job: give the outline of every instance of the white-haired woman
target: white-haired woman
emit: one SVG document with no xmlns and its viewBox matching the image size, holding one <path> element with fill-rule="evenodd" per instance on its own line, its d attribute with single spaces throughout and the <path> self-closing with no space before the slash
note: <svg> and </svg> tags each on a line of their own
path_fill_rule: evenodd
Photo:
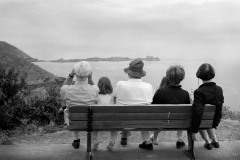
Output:
<svg viewBox="0 0 240 160">
<path fill-rule="evenodd" d="M 68 126 L 69 124 L 69 110 L 68 110 L 71 105 L 89 105 L 96 104 L 98 100 L 98 98 L 99 88 L 95 85 L 93 84 L 92 77 L 92 70 L 91 66 L 88 62 L 84 61 L 81 61 L 76 64 L 62 86 L 60 92 L 62 98 L 65 102 L 66 104 L 66 108 L 64 111 L 64 116 L 65 122 Z M 75 149 L 79 148 L 80 144 L 79 132 L 74 131 L 73 133 L 74 137 L 74 141 L 73 141 L 72 145 Z M 73 81 L 74 76 L 76 77 L 76 81 L 73 85 Z"/>
</svg>

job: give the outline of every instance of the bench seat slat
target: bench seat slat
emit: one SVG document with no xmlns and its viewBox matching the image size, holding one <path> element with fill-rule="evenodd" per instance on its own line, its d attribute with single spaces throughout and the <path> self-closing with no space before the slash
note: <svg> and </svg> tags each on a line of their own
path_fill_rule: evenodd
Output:
<svg viewBox="0 0 240 160">
<path fill-rule="evenodd" d="M 152 128 L 189 128 L 191 123 L 191 121 L 189 120 L 169 120 L 171 121 L 165 120 L 148 120 L 150 121 L 143 120 L 140 120 L 136 121 L 99 121 L 93 122 L 93 128 L 114 128 Z M 201 125 L 204 127 L 208 126 L 209 124 L 212 125 L 212 120 L 203 120 L 202 122 L 201 120 Z"/>
<path fill-rule="evenodd" d="M 110 121 L 129 120 L 164 120 L 168 119 L 173 120 L 180 119 L 178 120 L 185 119 L 191 119 L 192 113 L 151 113 L 94 113 L 93 116 L 93 121 L 101 121 L 105 120 L 106 121 L 110 120 Z M 70 120 L 74 121 L 81 120 L 79 121 L 86 120 L 87 120 L 87 113 L 71 113 L 70 118 Z M 215 112 L 204 112 L 203 117 L 202 119 L 204 120 L 213 119 L 214 113 Z"/>
<path fill-rule="evenodd" d="M 93 108 L 93 112 L 96 113 L 157 113 L 171 112 L 174 113 L 182 113 L 191 112 L 192 110 L 192 105 L 190 104 L 177 104 L 179 105 L 164 104 L 160 105 L 158 104 L 156 105 L 152 105 L 148 106 L 148 105 L 128 106 L 108 105 L 103 106 L 101 105 L 95 105 L 91 106 Z M 87 113 L 87 108 L 90 107 L 90 106 L 72 106 L 69 108 L 69 112 L 72 113 Z M 206 105 L 204 111 L 205 112 L 210 112 L 215 111 L 215 108 L 213 107 L 209 107 L 212 105 Z"/>
<path fill-rule="evenodd" d="M 171 121 L 165 120 L 152 120 L 146 121 L 140 120 L 142 121 L 97 121 L 93 122 L 93 130 L 98 130 L 105 129 L 109 130 L 113 129 L 132 128 L 139 128 L 139 129 L 143 128 L 147 129 L 154 128 L 172 128 L 170 129 L 179 128 L 189 128 L 191 123 L 191 121 L 189 120 L 169 120 Z M 70 121 L 70 124 L 69 129 L 72 130 L 82 130 L 87 128 L 87 122 L 85 121 Z M 207 128 L 212 126 L 212 120 L 202 120 L 201 123 L 200 128 Z"/>
<path fill-rule="evenodd" d="M 164 131 L 173 131 L 182 130 L 186 130 L 189 128 L 163 128 L 159 129 L 153 128 L 130 128 L 132 129 L 128 129 L 126 130 L 133 131 L 153 131 L 157 130 Z M 103 128 L 105 129 L 93 129 L 93 131 L 121 131 L 124 129 L 122 128 L 117 128 L 107 129 Z M 83 129 L 80 130 L 76 129 L 70 129 L 68 128 L 69 131 L 87 131 Z M 207 127 L 205 128 L 199 128 L 202 129 L 210 129 Z"/>
<path fill-rule="evenodd" d="M 171 105 L 161 105 L 157 104 L 159 105 L 155 105 L 147 106 L 148 105 L 142 106 L 104 106 L 98 107 L 100 106 L 93 106 L 93 112 L 96 113 L 164 113 L 168 112 L 175 113 L 188 113 L 192 112 L 192 105 L 190 104 Z M 215 111 L 215 108 L 213 107 L 209 107 L 208 105 L 206 106 L 205 107 L 204 112 L 211 112 Z"/>
<path fill-rule="evenodd" d="M 69 113 L 87 113 L 88 111 L 89 106 L 79 106 L 75 105 L 77 106 L 70 106 L 69 109 Z"/>
<path fill-rule="evenodd" d="M 179 113 L 186 112 L 191 112 L 192 110 L 191 106 L 180 106 L 182 107 L 174 106 L 162 106 L 158 105 L 158 106 L 151 105 L 151 106 L 116 106 L 104 106 L 98 107 L 100 106 L 94 106 L 93 109 L 94 113 L 162 113 L 175 112 Z"/>
</svg>

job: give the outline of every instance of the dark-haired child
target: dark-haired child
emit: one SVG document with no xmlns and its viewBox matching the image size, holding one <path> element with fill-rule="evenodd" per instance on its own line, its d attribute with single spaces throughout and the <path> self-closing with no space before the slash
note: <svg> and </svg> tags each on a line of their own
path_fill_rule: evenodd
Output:
<svg viewBox="0 0 240 160">
<path fill-rule="evenodd" d="M 112 85 L 110 79 L 106 77 L 101 77 L 98 82 L 98 86 L 100 91 L 99 92 L 99 97 L 98 104 L 106 105 L 107 104 L 113 104 L 112 99 L 112 95 L 111 95 L 113 91 Z M 114 145 L 117 138 L 117 132 L 115 131 L 111 131 L 111 134 L 109 144 L 108 143 L 107 148 L 109 151 L 113 150 Z M 99 132 L 95 131 L 93 133 L 93 150 L 97 150 L 100 142 L 98 140 L 98 133 Z"/>
<path fill-rule="evenodd" d="M 197 78 L 201 79 L 203 83 L 203 84 L 199 86 L 199 88 L 194 91 L 193 113 L 192 124 L 192 136 L 196 141 L 196 134 L 199 131 L 202 137 L 205 141 L 204 147 L 209 150 L 213 149 L 212 148 L 212 147 L 219 148 L 219 143 L 216 136 L 215 130 L 220 122 L 222 115 L 222 106 L 224 102 L 223 89 L 219 86 L 217 86 L 215 82 L 212 82 L 212 80 L 215 76 L 215 71 L 213 67 L 209 64 L 207 63 L 203 63 L 199 68 L 196 74 Z M 199 130 L 199 128 L 202 118 L 204 110 L 205 104 L 211 104 L 216 106 L 216 108 L 212 127 L 211 129 L 203 130 Z M 211 141 L 209 139 L 210 137 Z"/>
</svg>

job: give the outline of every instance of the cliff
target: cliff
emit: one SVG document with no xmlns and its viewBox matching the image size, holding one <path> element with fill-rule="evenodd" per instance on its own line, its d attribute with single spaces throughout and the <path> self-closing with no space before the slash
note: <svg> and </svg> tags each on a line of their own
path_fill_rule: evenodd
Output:
<svg viewBox="0 0 240 160">
<path fill-rule="evenodd" d="M 8 67 L 14 67 L 20 71 L 20 72 L 28 74 L 27 75 L 27 83 L 30 84 L 35 84 L 52 82 L 56 82 L 57 77 L 47 71 L 32 63 L 30 62 L 37 61 L 37 59 L 33 58 L 16 47 L 6 42 L 0 41 L 0 63 L 5 65 Z"/>
</svg>

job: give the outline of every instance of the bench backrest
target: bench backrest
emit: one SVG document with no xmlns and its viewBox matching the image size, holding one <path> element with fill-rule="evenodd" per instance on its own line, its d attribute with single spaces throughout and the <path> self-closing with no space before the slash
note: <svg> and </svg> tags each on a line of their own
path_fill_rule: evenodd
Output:
<svg viewBox="0 0 240 160">
<path fill-rule="evenodd" d="M 106 131 L 109 130 L 121 130 L 124 128 L 131 128 L 135 130 L 152 130 L 156 129 L 169 130 L 186 129 L 190 128 L 192 116 L 192 104 L 177 104 L 179 105 L 171 104 L 166 104 L 162 105 L 158 104 L 159 105 L 137 105 L 131 106 L 105 105 L 77 106 L 71 106 L 69 110 L 70 114 L 69 113 L 70 124 L 68 128 L 70 130 L 87 131 L 91 125 L 91 130 L 101 131 L 102 130 Z M 215 110 L 215 106 L 211 105 L 206 105 L 200 127 L 201 129 L 210 128 L 212 127 L 212 124 Z"/>
</svg>

